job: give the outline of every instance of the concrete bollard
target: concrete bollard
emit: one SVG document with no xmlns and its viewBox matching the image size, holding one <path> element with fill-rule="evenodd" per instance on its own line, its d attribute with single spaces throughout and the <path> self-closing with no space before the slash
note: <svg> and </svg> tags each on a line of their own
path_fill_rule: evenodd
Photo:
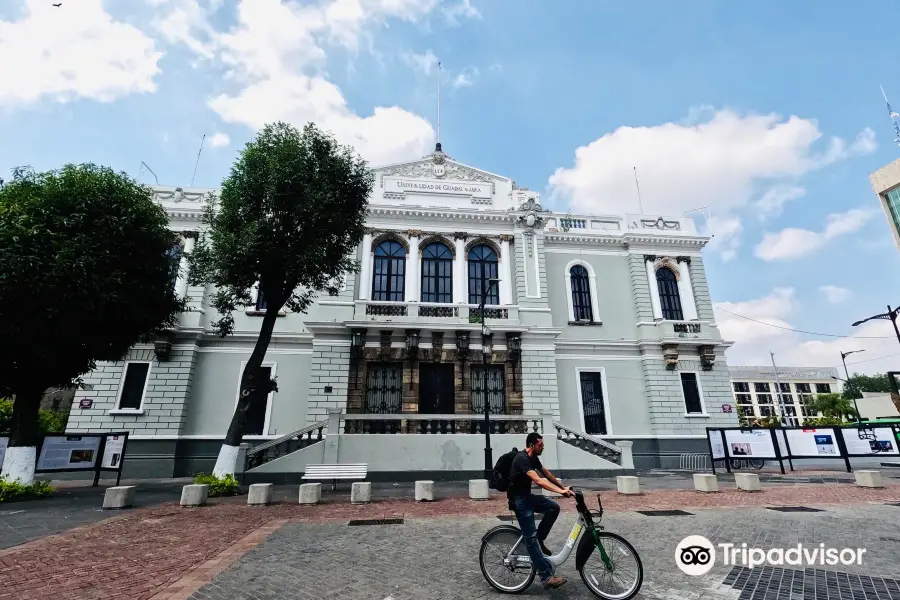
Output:
<svg viewBox="0 0 900 600">
<path fill-rule="evenodd" d="M 640 494 L 639 478 L 635 476 L 617 476 L 617 488 L 619 493 L 630 495 Z"/>
<path fill-rule="evenodd" d="M 415 501 L 434 501 L 434 482 L 429 480 L 427 481 L 415 481 Z"/>
<path fill-rule="evenodd" d="M 696 491 L 707 492 L 719 492 L 717 477 L 715 474 L 709 474 L 695 473 L 693 476 L 694 486 Z"/>
<path fill-rule="evenodd" d="M 753 491 L 761 491 L 759 476 L 754 473 L 735 473 L 735 481 L 738 489 L 744 491 L 752 492 Z"/>
<path fill-rule="evenodd" d="M 184 507 L 198 507 L 207 504 L 209 485 L 207 484 L 191 484 L 183 486 L 180 504 Z"/>
<path fill-rule="evenodd" d="M 103 509 L 120 509 L 129 508 L 133 505 L 135 494 L 135 486 L 119 486 L 107 488 L 105 492 L 103 504 Z"/>
<path fill-rule="evenodd" d="M 861 470 L 855 472 L 856 485 L 861 487 L 874 488 L 884 488 L 882 475 L 880 471 L 872 470 Z"/>
<path fill-rule="evenodd" d="M 475 500 L 488 500 L 490 496 L 488 479 L 474 479 L 469 481 L 469 498 Z"/>
<path fill-rule="evenodd" d="M 353 482 L 351 488 L 351 503 L 358 504 L 367 503 L 371 502 L 371 482 Z"/>
<path fill-rule="evenodd" d="M 271 503 L 273 494 L 274 485 L 270 483 L 263 483 L 259 484 L 254 484 L 250 485 L 247 500 L 247 505 L 267 505 Z"/>
<path fill-rule="evenodd" d="M 317 504 L 321 499 L 321 483 L 311 483 L 307 484 L 303 484 L 299 486 L 299 504 Z"/>
</svg>

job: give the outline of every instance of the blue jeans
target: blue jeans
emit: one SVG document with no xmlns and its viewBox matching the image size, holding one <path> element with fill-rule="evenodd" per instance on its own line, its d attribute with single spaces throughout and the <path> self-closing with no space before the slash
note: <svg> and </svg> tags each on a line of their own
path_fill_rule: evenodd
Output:
<svg viewBox="0 0 900 600">
<path fill-rule="evenodd" d="M 560 512 L 559 505 L 554 501 L 544 496 L 531 494 L 527 496 L 514 496 L 511 502 L 524 538 L 525 545 L 532 562 L 535 566 L 542 583 L 546 582 L 553 574 L 553 565 L 545 558 L 538 541 L 545 541 Z M 534 515 L 536 511 L 544 514 L 539 527 L 536 527 Z"/>
</svg>

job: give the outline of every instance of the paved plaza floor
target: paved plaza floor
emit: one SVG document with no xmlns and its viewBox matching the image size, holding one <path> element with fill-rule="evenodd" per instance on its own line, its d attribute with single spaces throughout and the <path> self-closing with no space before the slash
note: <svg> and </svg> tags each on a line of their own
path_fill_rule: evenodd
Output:
<svg viewBox="0 0 900 600">
<path fill-rule="evenodd" d="M 297 505 L 297 486 L 278 486 L 273 506 L 246 507 L 244 497 L 211 500 L 209 507 L 185 509 L 177 505 L 181 482 L 140 482 L 137 508 L 124 511 L 98 511 L 103 490 L 63 486 L 51 500 L 3 505 L 0 516 L 0 599 L 235 600 L 291 599 L 402 600 L 501 598 L 484 580 L 477 561 L 482 534 L 511 516 L 500 494 L 481 502 L 469 500 L 460 484 L 438 484 L 436 503 L 414 503 L 410 484 L 375 484 L 373 504 L 350 505 L 347 485 L 326 494 L 317 506 Z M 689 474 L 673 472 L 642 473 L 642 495 L 624 496 L 610 490 L 615 480 L 570 481 L 592 491 L 585 496 L 594 507 L 599 492 L 606 510 L 604 525 L 627 538 L 639 552 L 644 564 L 644 584 L 638 599 L 893 599 L 900 600 L 900 482 L 888 475 L 884 489 L 863 489 L 852 484 L 852 475 L 836 472 L 806 472 L 787 477 L 764 473 L 761 493 L 737 492 L 729 476 L 720 476 L 721 493 L 705 494 L 691 490 Z M 766 549 L 798 546 L 867 549 L 861 565 L 755 567 L 722 564 L 720 555 L 711 572 L 694 578 L 677 569 L 675 546 L 688 535 L 702 535 L 714 544 L 733 543 Z M 546 591 L 534 584 L 524 597 L 592 598 L 575 570 L 574 556 L 558 571 L 570 581 L 560 590 Z M 547 544 L 554 549 L 560 547 L 575 517 L 573 500 L 560 499 L 563 512 Z M 350 521 L 388 518 L 402 523 L 349 526 Z"/>
</svg>

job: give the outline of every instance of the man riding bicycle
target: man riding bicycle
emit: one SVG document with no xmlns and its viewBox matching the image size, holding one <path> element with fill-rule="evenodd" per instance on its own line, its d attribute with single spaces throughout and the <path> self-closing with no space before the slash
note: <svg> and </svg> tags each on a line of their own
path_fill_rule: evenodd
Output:
<svg viewBox="0 0 900 600">
<path fill-rule="evenodd" d="M 548 470 L 541 463 L 538 457 L 542 454 L 544 447 L 542 436 L 533 431 L 526 437 L 526 449 L 516 455 L 513 459 L 510 474 L 510 484 L 507 492 L 510 508 L 515 512 L 525 543 L 529 555 L 545 588 L 557 588 L 565 584 L 567 579 L 553 575 L 553 566 L 543 557 L 553 555 L 545 545 L 545 541 L 560 512 L 559 505 L 551 499 L 541 495 L 532 494 L 532 482 L 543 489 L 569 497 L 574 496 L 572 490 L 565 486 Z M 536 528 L 534 515 L 536 511 L 543 514 L 540 526 Z"/>
</svg>

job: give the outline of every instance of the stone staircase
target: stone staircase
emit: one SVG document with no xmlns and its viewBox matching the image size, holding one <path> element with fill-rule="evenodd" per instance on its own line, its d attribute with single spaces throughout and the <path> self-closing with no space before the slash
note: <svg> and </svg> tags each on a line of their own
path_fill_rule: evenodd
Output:
<svg viewBox="0 0 900 600">
<path fill-rule="evenodd" d="M 563 442 L 584 451 L 619 465 L 621 465 L 622 449 L 613 444 L 592 436 L 572 430 L 554 421 L 554 427 L 556 430 L 558 439 Z"/>
<path fill-rule="evenodd" d="M 254 447 L 247 451 L 245 470 L 249 470 L 281 457 L 324 440 L 323 431 L 327 426 L 327 421 L 321 421 L 285 435 L 279 438 Z"/>
</svg>

